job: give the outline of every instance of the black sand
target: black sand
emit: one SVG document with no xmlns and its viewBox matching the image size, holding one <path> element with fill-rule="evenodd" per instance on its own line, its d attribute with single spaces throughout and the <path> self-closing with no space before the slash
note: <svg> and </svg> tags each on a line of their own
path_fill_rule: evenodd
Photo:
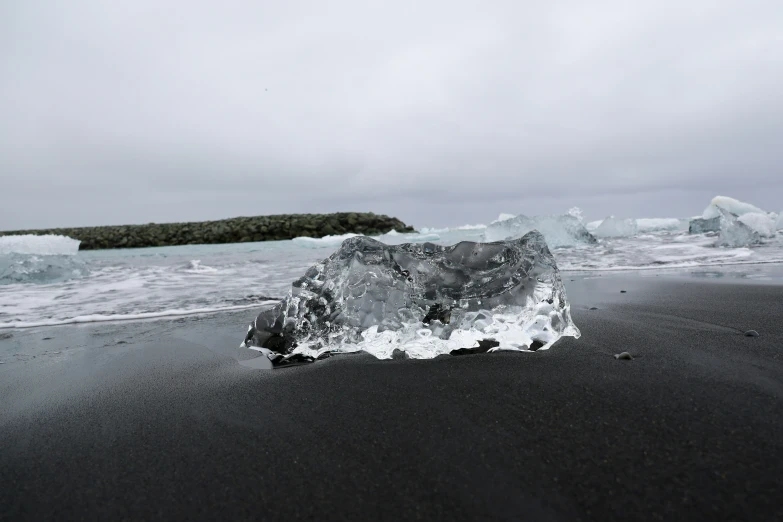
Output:
<svg viewBox="0 0 783 522">
<path fill-rule="evenodd" d="M 311 366 L 272 371 L 250 370 L 236 362 L 245 355 L 235 349 L 253 312 L 161 322 L 18 330 L 0 343 L 0 459 L 0 518 L 10 520 L 87 519 L 443 520 L 783 520 L 783 286 L 719 284 L 639 278 L 597 278 L 566 283 L 583 339 L 561 341 L 551 350 L 534 354 L 502 353 L 445 358 L 429 361 L 378 361 L 363 355 L 337 357 Z M 626 350 L 638 358 L 619 362 L 612 355 Z M 760 337 L 744 337 L 748 329 L 758 330 Z"/>
</svg>

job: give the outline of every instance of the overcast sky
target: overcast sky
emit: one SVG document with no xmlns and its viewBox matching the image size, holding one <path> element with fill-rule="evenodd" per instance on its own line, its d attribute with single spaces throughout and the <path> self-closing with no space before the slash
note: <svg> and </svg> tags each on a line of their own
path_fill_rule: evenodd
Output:
<svg viewBox="0 0 783 522">
<path fill-rule="evenodd" d="M 371 211 L 393 215 L 417 226 L 442 226 L 491 221 L 500 213 L 557 214 L 579 205 L 591 220 L 614 214 L 624 217 L 665 217 L 698 215 L 715 194 L 734 196 L 771 211 L 783 210 L 783 3 L 779 0 L 758 1 L 676 0 L 527 2 L 523 1 L 319 0 L 287 1 L 99 0 L 0 0 L 0 229 L 202 220 L 247 215 L 300 212 Z"/>
</svg>

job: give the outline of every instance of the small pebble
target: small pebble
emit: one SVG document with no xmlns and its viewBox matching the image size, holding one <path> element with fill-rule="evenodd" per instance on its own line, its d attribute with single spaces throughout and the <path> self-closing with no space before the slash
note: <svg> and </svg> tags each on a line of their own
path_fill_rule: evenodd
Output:
<svg viewBox="0 0 783 522">
<path fill-rule="evenodd" d="M 598 310 L 598 308 L 596 307 L 590 307 L 589 310 Z"/>
<path fill-rule="evenodd" d="M 747 330 L 744 335 L 748 337 L 759 337 L 760 334 L 757 331 L 753 330 Z"/>
<path fill-rule="evenodd" d="M 621 352 L 623 353 L 615 354 L 614 357 L 618 360 L 633 360 L 633 356 L 630 353 L 626 352 Z"/>
<path fill-rule="evenodd" d="M 45 337 L 41 340 L 50 340 L 53 338 L 51 337 Z"/>
<path fill-rule="evenodd" d="M 627 291 L 625 290 L 621 290 L 620 293 L 627 293 Z"/>
</svg>

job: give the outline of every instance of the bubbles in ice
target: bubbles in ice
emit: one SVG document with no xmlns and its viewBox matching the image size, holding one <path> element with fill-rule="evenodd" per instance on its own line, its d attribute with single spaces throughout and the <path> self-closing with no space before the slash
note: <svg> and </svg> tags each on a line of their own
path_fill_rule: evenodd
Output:
<svg viewBox="0 0 783 522">
<path fill-rule="evenodd" d="M 596 244 L 596 239 L 583 225 L 581 219 L 571 214 L 555 216 L 531 216 L 519 215 L 512 218 L 494 222 L 488 227 L 484 234 L 484 240 L 489 241 L 500 241 L 522 237 L 535 229 L 543 235 L 548 245 L 553 248 L 562 247 L 570 247 L 582 244 Z"/>
<path fill-rule="evenodd" d="M 463 242 L 447 247 L 430 243 L 390 246 L 368 237 L 349 238 L 332 256 L 309 269 L 304 276 L 295 282 L 289 295 L 274 307 L 262 312 L 250 326 L 243 346 L 268 350 L 268 355 L 293 354 L 315 357 L 328 353 L 365 350 L 379 358 L 390 358 L 395 349 L 404 351 L 412 358 L 429 358 L 463 349 L 485 350 L 490 347 L 519 350 L 548 348 L 562 336 L 580 337 L 579 331 L 572 321 L 565 291 L 554 259 L 542 235 L 534 231 L 519 239 L 490 243 Z"/>
<path fill-rule="evenodd" d="M 594 231 L 593 234 L 598 237 L 628 237 L 634 235 L 639 231 L 635 220 L 631 219 L 622 219 L 611 216 L 605 219 Z"/>
</svg>

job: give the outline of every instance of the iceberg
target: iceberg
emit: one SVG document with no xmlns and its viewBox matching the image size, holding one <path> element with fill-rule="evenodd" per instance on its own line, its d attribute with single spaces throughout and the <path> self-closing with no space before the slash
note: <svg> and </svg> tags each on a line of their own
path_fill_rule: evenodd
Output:
<svg viewBox="0 0 783 522">
<path fill-rule="evenodd" d="M 716 245 L 721 246 L 735 248 L 745 247 L 760 243 L 760 237 L 758 233 L 741 221 L 731 213 L 721 208 L 720 209 L 720 233 Z"/>
<path fill-rule="evenodd" d="M 580 219 L 570 214 L 555 216 L 534 216 L 530 217 L 522 215 L 500 221 L 493 222 L 486 230 L 483 237 L 485 241 L 500 241 L 522 237 L 533 230 L 539 231 L 544 237 L 548 245 L 553 248 L 562 247 L 570 247 L 582 244 L 595 244 L 597 240 L 584 226 Z"/>
<path fill-rule="evenodd" d="M 776 222 L 776 229 L 779 230 L 783 230 L 783 210 L 778 214 Z"/>
<path fill-rule="evenodd" d="M 382 359 L 389 359 L 397 349 L 414 358 L 430 358 L 445 354 L 476 353 L 492 349 L 529 350 L 547 349 L 563 336 L 580 337 L 580 332 L 572 321 L 564 287 L 554 259 L 542 235 L 534 231 L 519 239 L 489 243 L 463 242 L 447 247 L 429 243 L 391 246 L 365 236 L 347 239 L 333 255 L 309 269 L 303 277 L 294 282 L 288 296 L 272 308 L 262 311 L 250 326 L 241 347 L 259 350 L 277 365 L 314 360 L 334 353 L 364 351 Z"/>
<path fill-rule="evenodd" d="M 765 213 L 763 210 L 751 204 L 740 201 L 733 198 L 722 196 L 716 196 L 704 211 L 701 218 L 708 219 L 715 218 L 721 216 L 719 209 L 724 210 L 738 217 L 750 213 Z"/>
<path fill-rule="evenodd" d="M 640 233 L 656 232 L 661 231 L 684 231 L 689 229 L 689 220 L 676 218 L 641 218 L 636 220 L 636 224 Z"/>
<path fill-rule="evenodd" d="M 701 234 L 709 232 L 719 232 L 721 228 L 721 217 L 715 217 L 710 219 L 698 218 L 694 218 L 690 221 L 688 230 L 690 234 Z"/>
<path fill-rule="evenodd" d="M 631 219 L 622 219 L 611 216 L 605 219 L 594 231 L 593 234 L 598 237 L 626 237 L 635 235 L 638 231 L 638 227 L 635 220 Z"/>
<path fill-rule="evenodd" d="M 738 220 L 752 229 L 764 238 L 776 237 L 776 225 L 774 217 L 766 213 L 757 213 L 747 213 L 739 216 Z"/>
<path fill-rule="evenodd" d="M 0 255 L 14 254 L 59 255 L 77 255 L 81 241 L 66 236 L 58 235 L 38 235 L 26 234 L 24 235 L 16 235 L 0 236 Z"/>
</svg>

